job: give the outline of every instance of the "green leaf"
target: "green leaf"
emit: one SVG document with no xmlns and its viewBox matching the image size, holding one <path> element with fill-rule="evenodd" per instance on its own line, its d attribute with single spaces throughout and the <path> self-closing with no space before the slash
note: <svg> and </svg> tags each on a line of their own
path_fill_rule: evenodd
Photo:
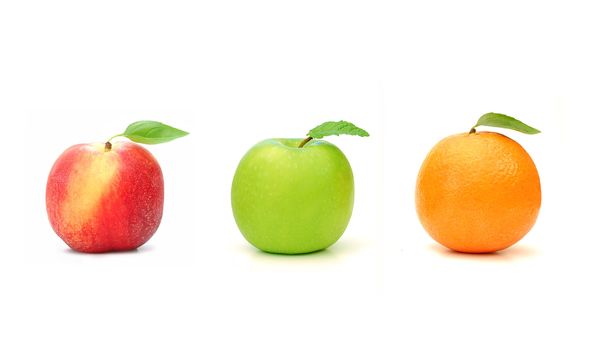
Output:
<svg viewBox="0 0 594 350">
<path fill-rule="evenodd" d="M 123 133 L 116 136 L 123 136 L 135 142 L 145 144 L 156 144 L 168 142 L 181 137 L 188 135 L 188 132 L 178 129 L 156 121 L 138 121 L 129 125 Z"/>
<path fill-rule="evenodd" d="M 368 132 L 360 128 L 349 122 L 345 121 L 340 121 L 338 122 L 326 122 L 314 128 L 309 131 L 308 136 L 313 138 L 320 139 L 326 136 L 335 135 L 353 135 L 360 136 L 364 137 L 369 136 Z"/>
<path fill-rule="evenodd" d="M 541 132 L 537 129 L 532 127 L 512 117 L 503 114 L 493 113 L 487 113 L 480 117 L 476 124 L 471 131 L 474 131 L 475 128 L 479 126 L 489 126 L 496 127 L 505 128 L 518 131 L 527 134 L 537 134 Z"/>
</svg>

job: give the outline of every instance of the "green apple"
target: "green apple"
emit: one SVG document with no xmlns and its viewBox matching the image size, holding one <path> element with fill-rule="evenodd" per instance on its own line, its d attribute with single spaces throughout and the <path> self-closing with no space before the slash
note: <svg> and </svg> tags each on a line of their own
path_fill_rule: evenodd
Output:
<svg viewBox="0 0 594 350">
<path fill-rule="evenodd" d="M 232 209 L 237 224 L 241 232 L 248 242 L 261 250 L 272 253 L 291 254 L 309 253 L 327 248 L 338 240 L 346 229 L 352 213 L 354 200 L 354 183 L 352 169 L 345 155 L 335 145 L 318 139 L 326 135 L 311 133 L 317 129 L 311 129 L 308 139 L 270 139 L 262 141 L 251 148 L 240 161 L 235 174 L 232 186 Z M 348 123 L 364 136 L 368 135 L 365 131 Z M 357 134 L 354 130 L 350 134 Z"/>
</svg>

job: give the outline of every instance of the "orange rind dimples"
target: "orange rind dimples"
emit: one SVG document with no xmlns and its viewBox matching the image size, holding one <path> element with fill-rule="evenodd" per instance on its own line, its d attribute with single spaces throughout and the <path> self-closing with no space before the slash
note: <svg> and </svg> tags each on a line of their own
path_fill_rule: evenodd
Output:
<svg viewBox="0 0 594 350">
<path fill-rule="evenodd" d="M 528 153 L 515 141 L 501 134 L 492 132 L 473 132 L 449 136 L 436 144 L 425 159 L 418 174 L 416 189 L 416 208 L 420 221 L 430 236 L 443 245 L 455 251 L 470 253 L 485 253 L 498 251 L 509 247 L 520 240 L 533 226 L 537 218 L 541 203 L 541 191 L 539 175 L 535 165 Z"/>
</svg>

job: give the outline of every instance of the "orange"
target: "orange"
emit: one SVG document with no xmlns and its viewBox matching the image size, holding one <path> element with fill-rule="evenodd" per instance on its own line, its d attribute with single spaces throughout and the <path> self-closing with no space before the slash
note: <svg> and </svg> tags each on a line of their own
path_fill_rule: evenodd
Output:
<svg viewBox="0 0 594 350">
<path fill-rule="evenodd" d="M 533 226 L 537 218 L 541 203 L 541 192 L 539 176 L 535 165 L 528 153 L 515 141 L 501 134 L 492 132 L 478 132 L 453 135 L 442 140 L 434 146 L 423 163 L 419 172 L 416 187 L 416 208 L 421 223 L 433 239 L 452 250 L 469 253 L 486 253 L 505 249 L 520 240 Z"/>
</svg>

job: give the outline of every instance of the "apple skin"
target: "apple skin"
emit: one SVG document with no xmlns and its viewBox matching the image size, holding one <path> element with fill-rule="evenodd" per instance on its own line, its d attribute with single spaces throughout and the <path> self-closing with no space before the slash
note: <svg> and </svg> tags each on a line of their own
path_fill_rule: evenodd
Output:
<svg viewBox="0 0 594 350">
<path fill-rule="evenodd" d="M 156 231 L 162 218 L 164 198 L 164 183 L 161 169 L 155 158 L 144 148 L 137 144 L 129 142 L 115 142 L 109 151 L 105 151 L 105 144 L 81 144 L 70 147 L 57 159 L 49 174 L 46 190 L 46 206 L 49 220 L 53 229 L 66 244 L 76 251 L 90 253 L 131 250 L 137 248 L 149 240 Z"/>
<path fill-rule="evenodd" d="M 352 212 L 354 200 L 354 182 L 352 170 L 347 159 L 340 149 L 328 142 L 319 140 L 312 140 L 302 148 L 297 148 L 302 139 L 269 139 L 261 142 L 252 147 L 240 161 L 233 180 L 231 197 L 234 217 L 241 232 L 248 242 L 261 250 L 272 253 L 289 254 L 309 253 L 327 248 L 339 239 L 348 225 Z"/>
</svg>

